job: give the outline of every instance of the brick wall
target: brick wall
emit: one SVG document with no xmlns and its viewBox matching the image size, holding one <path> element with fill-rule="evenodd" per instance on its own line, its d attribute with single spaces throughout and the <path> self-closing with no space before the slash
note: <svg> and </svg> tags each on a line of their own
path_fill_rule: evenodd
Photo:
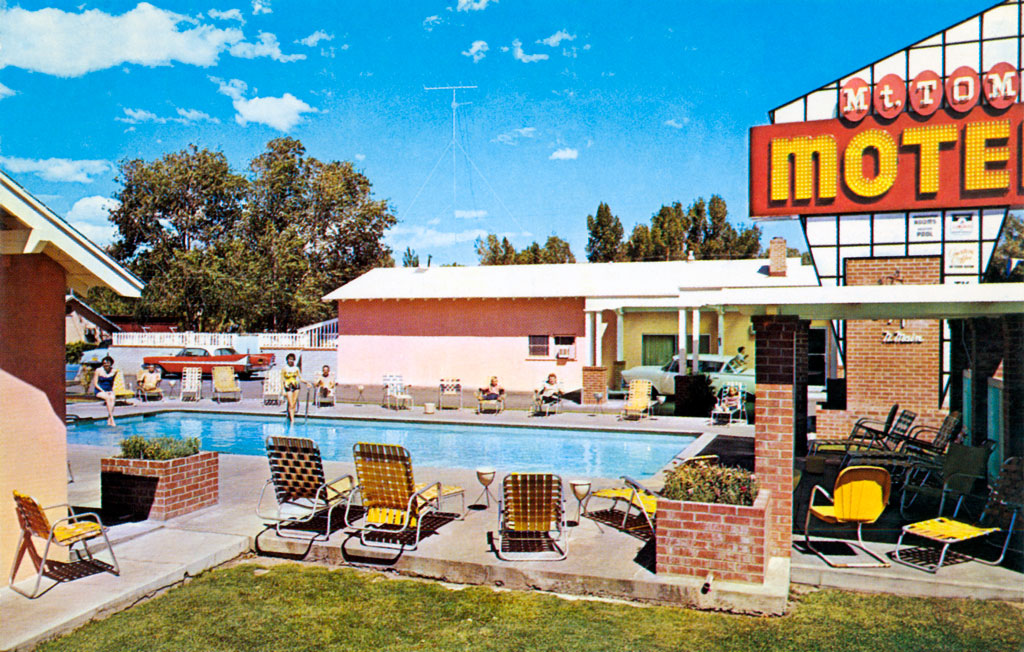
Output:
<svg viewBox="0 0 1024 652">
<path fill-rule="evenodd" d="M 768 514 L 771 501 L 771 492 L 761 489 L 753 506 L 742 506 L 675 501 L 659 498 L 658 502 L 656 540 L 656 568 L 658 574 L 672 574 L 704 577 L 711 573 L 718 579 L 763 583 L 767 564 Z"/>
<path fill-rule="evenodd" d="M 932 425 L 940 423 L 945 414 L 938 407 L 940 380 L 941 322 L 937 320 L 894 320 L 847 320 L 846 325 L 846 355 L 847 409 L 843 411 L 818 410 L 816 430 L 820 438 L 845 438 L 858 417 L 884 417 L 893 403 L 917 412 L 919 421 Z M 846 264 L 846 284 L 850 286 L 883 284 L 906 285 L 937 284 L 941 282 L 941 256 L 847 259 Z M 882 341 L 898 333 L 913 338 L 919 335 L 921 342 L 899 343 Z"/>
<path fill-rule="evenodd" d="M 582 404 L 587 405 L 595 405 L 594 393 L 601 393 L 603 402 L 606 398 L 607 384 L 607 368 L 603 366 L 585 366 L 582 371 L 583 377 Z"/>
<path fill-rule="evenodd" d="M 219 461 L 217 452 L 205 451 L 189 457 L 160 461 L 112 458 L 102 458 L 101 463 L 101 492 L 104 511 L 112 514 L 144 519 L 167 520 L 217 503 L 219 499 Z"/>
<path fill-rule="evenodd" d="M 757 373 L 755 439 L 755 470 L 760 487 L 771 492 L 773 497 L 769 507 L 767 549 L 770 557 L 790 557 L 791 549 L 793 459 L 795 442 L 806 438 L 806 397 L 807 321 L 785 316 L 758 316 L 753 318 L 756 335 L 756 365 Z"/>
</svg>

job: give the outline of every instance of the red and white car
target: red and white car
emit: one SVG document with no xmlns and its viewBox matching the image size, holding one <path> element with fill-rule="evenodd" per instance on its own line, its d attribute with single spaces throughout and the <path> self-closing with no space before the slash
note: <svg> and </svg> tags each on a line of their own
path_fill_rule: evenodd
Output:
<svg viewBox="0 0 1024 652">
<path fill-rule="evenodd" d="M 186 367 L 200 367 L 204 375 L 212 375 L 213 368 L 217 366 L 230 366 L 242 378 L 249 378 L 253 373 L 269 369 L 274 365 L 275 357 L 273 353 L 248 354 L 238 353 L 232 347 L 191 346 L 183 349 L 172 355 L 146 356 L 143 360 L 143 365 L 155 364 L 162 375 L 180 375 Z"/>
</svg>

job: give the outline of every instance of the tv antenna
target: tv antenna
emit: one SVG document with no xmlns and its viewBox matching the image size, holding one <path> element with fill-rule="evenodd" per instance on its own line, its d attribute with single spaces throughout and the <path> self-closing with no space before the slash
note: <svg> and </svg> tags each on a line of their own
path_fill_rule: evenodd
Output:
<svg viewBox="0 0 1024 652">
<path fill-rule="evenodd" d="M 448 150 L 451 149 L 452 167 L 452 201 L 451 208 L 455 210 L 457 199 L 457 161 L 456 150 L 460 150 L 471 167 L 482 179 L 491 193 L 511 219 L 523 230 L 523 227 L 511 212 L 469 155 L 457 138 L 457 108 L 472 104 L 472 102 L 458 102 L 456 94 L 458 90 L 478 89 L 477 85 L 453 85 L 451 86 L 424 87 L 424 91 L 441 91 L 450 90 L 452 94 L 451 106 L 452 116 L 451 138 L 444 148 L 424 182 L 414 196 L 404 214 L 408 215 L 422 192 L 433 176 Z"/>
</svg>

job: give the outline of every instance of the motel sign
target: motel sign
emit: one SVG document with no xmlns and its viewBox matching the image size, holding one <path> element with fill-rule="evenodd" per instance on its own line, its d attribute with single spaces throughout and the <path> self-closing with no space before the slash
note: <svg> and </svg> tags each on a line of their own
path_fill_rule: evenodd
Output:
<svg viewBox="0 0 1024 652">
<path fill-rule="evenodd" d="M 1024 181 L 1021 158 L 1024 147 L 1024 105 L 1017 103 L 1021 82 L 1016 68 L 1001 62 L 981 76 L 965 65 L 949 76 L 944 86 L 935 71 L 923 71 L 907 83 L 895 75 L 886 75 L 871 88 L 862 78 L 851 78 L 838 90 L 838 119 L 768 125 L 751 128 L 750 214 L 758 217 L 913 210 L 960 206 L 1024 205 Z"/>
</svg>

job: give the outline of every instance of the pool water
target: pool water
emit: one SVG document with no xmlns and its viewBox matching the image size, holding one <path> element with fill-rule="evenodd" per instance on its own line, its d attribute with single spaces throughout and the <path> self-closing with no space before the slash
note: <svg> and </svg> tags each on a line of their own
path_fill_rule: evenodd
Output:
<svg viewBox="0 0 1024 652">
<path fill-rule="evenodd" d="M 695 436 L 609 431 L 443 424 L 342 419 L 312 419 L 306 423 L 299 419 L 291 427 L 285 418 L 278 416 L 234 415 L 181 412 L 118 419 L 118 427 L 108 427 L 101 421 L 76 424 L 68 427 L 68 444 L 116 446 L 125 436 L 138 435 L 149 438 L 163 436 L 178 438 L 199 437 L 203 450 L 246 455 L 265 455 L 265 438 L 272 435 L 306 437 L 316 441 L 325 460 L 352 461 L 352 445 L 359 442 L 399 444 L 409 449 L 415 466 L 458 468 L 494 467 L 500 471 L 553 472 L 562 475 L 614 478 L 624 475 L 639 477 L 652 476 L 695 440 Z"/>
</svg>

